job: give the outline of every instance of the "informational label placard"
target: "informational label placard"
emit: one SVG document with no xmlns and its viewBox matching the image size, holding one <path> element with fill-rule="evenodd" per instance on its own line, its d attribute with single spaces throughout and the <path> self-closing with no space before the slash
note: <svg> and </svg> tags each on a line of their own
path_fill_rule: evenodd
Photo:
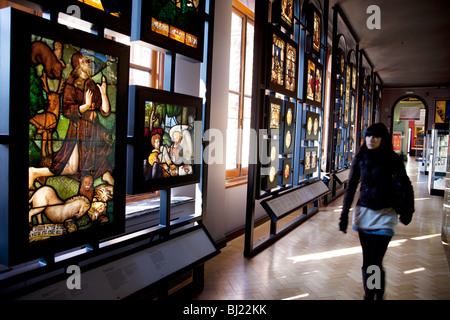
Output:
<svg viewBox="0 0 450 320">
<path fill-rule="evenodd" d="M 268 213 L 276 216 L 276 218 L 281 218 L 282 216 L 295 210 L 314 200 L 328 192 L 329 192 L 329 188 L 325 184 L 323 181 L 319 180 L 319 181 L 297 189 L 293 191 L 286 193 L 274 198 L 264 202 L 264 207 L 267 206 L 271 212 Z"/>
<path fill-rule="evenodd" d="M 54 299 L 63 300 L 117 300 L 122 299 L 194 263 L 218 251 L 202 227 L 193 231 L 136 253 L 79 274 L 80 280 L 79 288 L 70 288 L 70 274 L 66 275 L 68 279 L 56 283 L 21 297 L 22 300 L 50 300 Z"/>
<path fill-rule="evenodd" d="M 346 170 L 341 171 L 335 174 L 335 176 L 337 179 L 341 184 L 345 182 L 349 179 L 350 169 L 346 169 Z"/>
</svg>

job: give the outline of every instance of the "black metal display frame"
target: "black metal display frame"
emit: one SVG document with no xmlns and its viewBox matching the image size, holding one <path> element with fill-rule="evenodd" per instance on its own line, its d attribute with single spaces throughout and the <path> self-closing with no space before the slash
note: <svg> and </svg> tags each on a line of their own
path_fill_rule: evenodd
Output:
<svg viewBox="0 0 450 320">
<path fill-rule="evenodd" d="M 260 240 L 256 246 L 262 246 L 272 242 L 277 239 L 280 235 L 288 232 L 296 227 L 301 223 L 308 219 L 319 211 L 318 199 L 319 199 L 328 194 L 329 190 L 328 188 L 322 180 L 318 180 L 314 181 L 306 181 L 297 187 L 288 190 L 271 198 L 261 201 L 261 205 L 266 211 L 270 218 L 270 234 L 267 238 Z M 298 212 L 302 208 L 301 214 L 291 222 L 279 229 L 277 224 L 280 220 L 294 212 Z"/>
<path fill-rule="evenodd" d="M 334 115 L 328 125 L 329 132 L 333 133 L 328 136 L 328 149 L 326 169 L 330 176 L 329 185 L 332 192 L 325 197 L 325 203 L 329 203 L 344 193 L 347 186 L 347 180 L 341 178 L 348 174 L 353 156 L 359 149 L 362 133 L 361 127 L 362 103 L 365 99 L 361 81 L 364 77 L 363 58 L 365 67 L 373 68 L 364 51 L 359 48 L 359 40 L 338 3 L 333 8 L 332 59 L 330 101 L 330 114 Z M 353 86 L 353 77 L 356 70 L 355 88 Z M 363 110 L 371 115 L 373 111 Z M 373 79 L 373 71 L 369 78 Z"/>
<path fill-rule="evenodd" d="M 134 132 L 129 129 L 129 137 L 133 137 L 132 142 L 128 144 L 128 156 L 129 162 L 127 168 L 127 193 L 132 194 L 141 193 L 170 188 L 191 184 L 198 183 L 200 180 L 201 159 L 186 159 L 184 162 L 188 163 L 191 173 L 186 175 L 180 175 L 178 171 L 172 176 L 165 177 L 161 175 L 155 178 L 144 179 L 143 159 L 149 156 L 145 152 L 151 150 L 151 132 L 148 132 L 147 141 L 144 137 L 144 120 L 145 118 L 144 109 L 147 102 L 175 105 L 181 107 L 186 107 L 195 111 L 195 123 L 188 125 L 193 127 L 186 128 L 194 134 L 190 137 L 193 148 L 193 156 L 197 155 L 201 156 L 201 152 L 197 149 L 202 147 L 201 140 L 196 142 L 196 134 L 200 137 L 200 133 L 195 133 L 195 130 L 202 130 L 202 121 L 203 117 L 202 108 L 203 103 L 201 98 L 167 91 L 138 86 L 130 86 L 129 120 Z M 165 146 L 167 152 L 169 156 L 170 146 Z M 143 145 L 148 147 L 145 151 Z"/>
<path fill-rule="evenodd" d="M 282 201 L 294 192 L 315 183 L 323 183 L 320 179 L 320 161 L 317 161 L 316 171 L 305 174 L 303 169 L 304 161 L 303 148 L 312 147 L 317 143 L 318 153 L 316 158 L 320 159 L 320 143 L 322 135 L 321 128 L 317 140 L 305 140 L 305 111 L 315 112 L 320 120 L 323 118 L 323 99 L 320 104 L 313 100 L 308 103 L 304 100 L 303 87 L 304 72 L 303 67 L 306 55 L 310 53 L 316 61 L 323 61 L 326 50 L 325 37 L 322 35 L 327 33 L 327 23 L 321 23 L 321 34 L 320 55 L 311 51 L 311 45 L 307 44 L 312 27 L 308 25 L 308 14 L 315 8 L 308 0 L 300 6 L 300 1 L 294 1 L 294 33 L 285 35 L 294 38 L 299 58 L 298 90 L 296 95 L 288 94 L 277 88 L 271 87 L 267 82 L 270 69 L 271 52 L 269 48 L 272 44 L 273 29 L 277 26 L 279 21 L 273 18 L 274 10 L 270 18 L 268 7 L 278 4 L 268 0 L 255 2 L 255 39 L 253 65 L 262 67 L 253 69 L 253 84 L 251 120 L 251 128 L 257 131 L 263 128 L 267 128 L 267 115 L 260 110 L 268 96 L 284 96 L 285 103 L 296 103 L 294 151 L 290 154 L 283 154 L 283 146 L 281 146 L 278 166 L 282 168 L 278 171 L 279 177 L 277 186 L 268 190 L 261 172 L 261 168 L 268 169 L 259 163 L 249 165 L 246 216 L 244 256 L 249 257 L 253 256 L 298 226 L 318 211 L 318 200 L 329 192 L 328 187 L 325 192 L 316 194 L 303 202 L 298 204 L 294 210 L 290 209 L 275 217 L 266 204 L 274 199 Z M 262 206 L 272 220 L 271 234 L 254 244 L 255 214 L 255 205 Z M 294 219 L 278 231 L 276 225 L 277 221 L 303 208 L 302 218 Z M 283 166 L 288 161 L 292 161 L 291 173 L 292 177 L 291 183 L 284 184 L 283 178 Z M 250 146 L 251 153 L 259 154 L 261 141 L 254 141 Z M 322 21 L 328 21 L 328 0 L 325 0 Z M 267 139 L 262 139 L 262 143 L 266 144 L 271 137 L 269 132 Z M 280 140 L 280 145 L 284 140 L 284 134 L 282 130 Z M 322 72 L 322 84 L 325 74 Z M 307 209 L 313 205 L 312 211 Z M 275 25 L 269 24 L 271 20 Z M 321 91 L 323 96 L 323 85 Z M 326 70 L 324 65 L 322 70 Z"/>
<path fill-rule="evenodd" d="M 197 228 L 203 228 L 207 232 L 204 226 L 206 208 L 207 184 L 208 164 L 202 161 L 200 179 L 198 187 L 200 191 L 198 196 L 202 198 L 201 204 L 198 208 L 200 212 L 172 221 L 171 216 L 171 188 L 160 190 L 159 224 L 152 226 L 144 226 L 139 230 L 134 230 L 130 233 L 123 233 L 116 236 L 86 244 L 64 252 L 52 252 L 35 260 L 28 262 L 25 268 L 21 265 L 1 269 L 0 286 L 0 295 L 9 296 L 15 288 L 35 279 L 49 278 L 49 274 L 64 270 L 70 265 L 81 264 L 91 261 L 99 261 L 118 252 L 118 256 L 124 256 L 145 242 L 151 246 L 162 241 L 168 241 L 182 232 L 188 232 Z M 208 130 L 210 122 L 211 89 L 212 57 L 214 26 L 213 14 L 215 1 L 209 0 L 209 12 L 205 14 L 204 23 L 209 25 L 205 29 L 204 56 L 203 62 L 205 71 L 201 76 L 206 84 L 206 92 L 202 107 L 203 121 L 203 130 Z M 166 52 L 166 73 L 170 75 L 165 78 L 170 92 L 174 92 L 176 57 L 176 52 Z M 193 269 L 196 286 L 202 289 L 204 272 L 203 263 L 211 257 L 209 256 L 193 265 L 185 267 Z M 162 299 L 168 296 L 169 282 L 176 274 L 167 277 L 158 282 L 158 296 Z M 91 42 L 103 43 L 112 40 L 103 40 L 104 35 L 102 31 L 96 36 L 90 34 Z M 0 138 L 2 145 L 8 145 L 17 138 L 2 134 Z M 120 129 L 126 138 L 126 111 L 122 118 L 125 123 Z M 121 144 L 119 150 L 124 156 L 126 142 Z M 117 164 L 125 171 L 125 161 Z M 121 186 L 125 189 L 125 176 L 120 182 Z M 125 192 L 123 192 L 123 206 L 118 206 L 123 208 L 125 204 Z M 25 198 L 22 201 L 25 206 L 28 202 Z M 207 143 L 202 140 L 203 150 Z M 215 245 L 215 241 L 208 235 L 209 239 Z M 23 95 L 25 100 L 30 95 Z M 0 47 L 3 56 L 4 49 Z M 24 116 L 22 122 L 28 119 Z M 83 32 L 75 31 L 75 34 Z M 122 97 L 126 100 L 126 94 Z M 6 41 L 10 38 L 5 36 Z M 216 250 L 215 255 L 220 251 Z M 184 269 L 178 272 L 187 271 Z"/>
<path fill-rule="evenodd" d="M 270 24 L 269 27 L 270 30 L 268 34 L 268 38 L 273 41 L 274 35 L 283 42 L 284 46 L 283 56 L 280 62 L 282 65 L 282 78 L 283 84 L 279 84 L 271 81 L 271 72 L 267 72 L 267 88 L 285 95 L 295 98 L 297 94 L 298 88 L 299 76 L 298 78 L 299 65 L 298 60 L 299 54 L 298 50 L 297 43 L 291 39 L 288 35 L 285 34 L 276 27 Z M 288 45 L 296 49 L 295 56 L 292 63 L 293 63 L 295 68 L 296 74 L 291 77 L 294 82 L 292 90 L 287 88 L 286 89 L 287 75 L 287 69 L 286 71 L 288 65 L 287 50 Z M 267 54 L 270 58 L 274 54 L 273 50 L 272 45 L 269 45 L 267 49 L 268 50 Z M 273 63 L 272 59 L 267 59 L 267 70 L 271 70 Z M 269 44 L 271 42 L 268 40 Z"/>
<path fill-rule="evenodd" d="M 118 17 L 77 0 L 61 0 L 57 1 L 49 0 L 31 0 L 41 6 L 45 12 L 50 12 L 52 20 L 57 21 L 58 13 L 63 13 L 85 21 L 88 21 L 94 25 L 94 29 L 98 29 L 97 30 L 101 36 L 104 32 L 104 27 L 128 36 L 129 36 L 131 32 L 132 0 L 126 0 L 116 1 L 112 4 L 120 7 L 120 16 Z"/>
<path fill-rule="evenodd" d="M 199 1 L 197 11 L 194 15 L 187 20 L 190 23 L 193 30 L 192 35 L 197 38 L 197 47 L 173 39 L 170 28 L 174 28 L 166 21 L 155 21 L 156 24 L 164 23 L 168 28 L 167 35 L 155 31 L 152 25 L 155 14 L 153 11 L 153 2 L 158 0 L 139 0 L 133 8 L 133 24 L 137 24 L 135 29 L 132 32 L 132 40 L 140 40 L 155 45 L 155 49 L 159 50 L 163 49 L 170 52 L 174 52 L 190 59 L 202 62 L 204 51 L 204 23 L 206 18 L 205 9 L 205 0 Z M 174 21 L 175 24 L 184 19 L 181 18 L 183 13 L 180 7 L 179 11 L 180 17 Z M 177 31 L 186 35 L 188 34 L 186 30 L 176 29 L 173 34 Z M 165 3 L 177 6 L 166 0 Z M 158 2 L 163 4 L 163 1 Z"/>
<path fill-rule="evenodd" d="M 126 114 L 129 61 L 129 48 L 125 45 L 76 30 L 71 30 L 62 25 L 10 8 L 6 8 L 2 10 L 2 19 L 8 23 L 2 30 L 2 42 L 5 38 L 5 49 L 9 46 L 2 56 L 2 64 L 10 66 L 9 76 L 3 78 L 2 85 L 5 89 L 2 96 L 5 102 L 2 110 L 12 125 L 5 135 L 8 139 L 9 161 L 4 167 L 9 173 L 8 183 L 2 186 L 7 196 L 4 200 L 8 207 L 2 214 L 5 223 L 1 223 L 2 247 L 2 263 L 8 266 L 15 265 L 42 257 L 51 262 L 55 253 L 73 248 L 79 245 L 88 244 L 95 248 L 100 240 L 119 234 L 125 230 L 125 173 L 122 169 L 126 162 L 125 152 L 126 128 Z M 114 157 L 114 163 L 111 167 L 111 174 L 114 179 L 114 199 L 113 218 L 110 224 L 103 225 L 99 224 L 80 232 L 65 233 L 61 237 L 31 242 L 28 237 L 31 221 L 29 192 L 34 186 L 28 186 L 30 161 L 29 138 L 30 104 L 30 68 L 33 52 L 31 39 L 33 35 L 66 43 L 106 55 L 118 57 L 119 64 L 117 68 L 117 106 L 115 124 L 115 145 L 111 153 Z M 53 61 L 46 72 L 51 73 L 57 70 Z M 40 59 L 44 59 L 44 50 L 41 46 L 33 51 L 40 49 Z M 23 27 L 23 20 L 31 22 L 27 28 Z M 49 168 L 43 165 L 37 169 Z M 10 37 L 3 37 L 10 33 Z"/>
<path fill-rule="evenodd" d="M 362 144 L 364 139 L 365 131 L 374 121 L 373 114 L 374 116 L 374 110 L 373 106 L 375 91 L 375 74 L 373 70 L 372 64 L 368 58 L 364 50 L 360 50 L 359 67 L 359 78 L 358 99 L 360 103 L 359 111 L 361 111 L 360 116 L 358 116 L 358 124 L 356 132 L 356 143 Z"/>
</svg>

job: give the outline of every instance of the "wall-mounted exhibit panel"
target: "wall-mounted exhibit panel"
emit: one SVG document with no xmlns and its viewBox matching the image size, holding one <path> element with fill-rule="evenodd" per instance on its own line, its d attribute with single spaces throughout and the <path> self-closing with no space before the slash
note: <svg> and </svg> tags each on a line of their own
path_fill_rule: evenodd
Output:
<svg viewBox="0 0 450 320">
<path fill-rule="evenodd" d="M 259 137 L 260 154 L 265 155 L 260 159 L 261 165 L 260 175 L 261 173 L 261 190 L 263 195 L 279 187 L 285 187 L 292 184 L 293 161 L 293 155 L 296 137 L 296 103 L 271 96 L 265 96 L 265 105 L 263 129 L 267 130 L 267 135 Z"/>
<path fill-rule="evenodd" d="M 264 139 L 262 143 L 266 145 L 265 149 L 268 151 L 264 158 L 268 160 L 266 164 L 261 164 L 261 189 L 269 192 L 273 189 L 277 188 L 278 184 L 279 162 L 279 140 L 277 136 L 273 136 L 268 139 Z"/>
<path fill-rule="evenodd" d="M 295 21 L 294 20 L 294 1 L 275 0 L 272 5 L 272 23 L 279 25 L 285 29 L 289 34 L 294 34 Z"/>
<path fill-rule="evenodd" d="M 300 154 L 300 161 L 299 174 L 302 178 L 302 180 L 307 180 L 315 178 L 320 174 L 320 154 L 324 151 L 319 148 L 322 140 L 321 109 L 312 107 L 311 105 L 306 105 L 307 110 L 303 110 L 302 119 L 302 146 Z"/>
<path fill-rule="evenodd" d="M 281 185 L 287 185 L 292 183 L 292 173 L 293 169 L 292 164 L 292 158 L 283 158 L 281 161 Z"/>
<path fill-rule="evenodd" d="M 282 153 L 287 155 L 288 154 L 292 154 L 294 150 L 296 131 L 295 133 L 296 104 L 292 102 L 286 101 L 285 100 L 284 107 L 283 130 L 282 149 Z"/>
<path fill-rule="evenodd" d="M 1 111 L 5 119 L 0 130 L 5 137 L 2 147 L 8 155 L 8 161 L 2 164 L 3 183 L 1 221 L 0 225 L 2 264 L 10 265 L 47 255 L 119 233 L 124 230 L 125 184 L 125 144 L 126 134 L 129 56 L 129 47 L 76 30 L 72 30 L 53 22 L 12 9 L 1 9 L 1 71 L 5 76 L 1 78 Z"/>
<path fill-rule="evenodd" d="M 320 114 L 316 113 L 317 112 L 306 111 L 306 127 L 304 140 L 318 140 L 319 138 L 320 126 Z"/>
<path fill-rule="evenodd" d="M 267 75 L 267 88 L 273 91 L 295 98 L 297 97 L 298 75 L 298 44 L 274 26 L 269 26 L 268 39 L 269 46 L 268 47 L 268 60 L 269 65 L 267 69 L 270 70 Z"/>
<path fill-rule="evenodd" d="M 134 138 L 128 147 L 128 178 L 127 192 L 134 194 L 142 192 L 158 190 L 196 183 L 200 182 L 200 170 L 202 158 L 202 144 L 201 140 L 202 120 L 202 99 L 197 97 L 138 86 L 130 86 L 130 98 L 129 135 Z"/>
<path fill-rule="evenodd" d="M 61 0 L 57 1 L 47 0 L 31 0 L 34 2 L 42 6 L 43 11 L 49 11 L 51 14 L 60 12 L 76 18 L 82 19 L 91 23 L 98 28 L 107 28 L 121 33 L 126 35 L 130 35 L 131 29 L 132 0 L 101 1 L 97 0 Z"/>
<path fill-rule="evenodd" d="M 281 121 L 283 106 L 283 100 L 275 97 L 273 96 L 266 96 L 266 106 L 265 110 L 266 114 L 266 119 L 267 119 L 265 128 L 266 128 L 270 133 L 271 129 L 276 130 L 278 130 L 278 135 L 281 128 Z"/>
<path fill-rule="evenodd" d="M 309 54 L 305 59 L 305 67 L 304 92 L 304 101 L 308 104 L 320 107 L 322 106 L 322 92 L 323 70 L 323 66 L 319 63 Z"/>
<path fill-rule="evenodd" d="M 304 175 L 309 174 L 310 174 L 317 171 L 318 155 L 318 148 L 316 147 L 305 147 L 304 149 L 303 147 L 304 155 L 303 159 L 304 157 L 303 173 Z"/>
<path fill-rule="evenodd" d="M 157 46 L 157 50 L 164 50 L 171 51 L 197 61 L 203 61 L 204 38 L 205 22 L 205 0 L 198 0 L 194 1 L 190 0 L 169 1 L 151 0 L 139 0 L 133 2 L 133 6 L 132 31 L 131 40 L 141 40 L 151 44 Z"/>
<path fill-rule="evenodd" d="M 307 27 L 310 34 L 307 40 L 307 48 L 311 48 L 311 52 L 313 52 L 316 56 L 320 57 L 321 50 L 322 34 L 322 16 L 318 9 L 311 3 L 308 6 L 308 12 L 306 17 L 307 21 Z"/>
</svg>

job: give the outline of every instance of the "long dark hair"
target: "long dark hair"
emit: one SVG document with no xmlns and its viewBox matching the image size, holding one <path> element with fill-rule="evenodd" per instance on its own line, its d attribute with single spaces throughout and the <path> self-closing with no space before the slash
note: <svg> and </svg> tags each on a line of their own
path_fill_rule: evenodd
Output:
<svg viewBox="0 0 450 320">
<path fill-rule="evenodd" d="M 378 122 L 380 123 L 375 123 L 370 126 L 366 129 L 365 136 L 365 137 L 370 136 L 380 137 L 382 138 L 380 146 L 376 149 L 381 153 L 386 154 L 391 154 L 393 151 L 392 138 L 387 128 L 384 123 Z M 365 139 L 364 138 L 364 142 L 361 148 L 361 152 L 362 150 L 366 151 L 369 150 L 366 145 Z"/>
</svg>

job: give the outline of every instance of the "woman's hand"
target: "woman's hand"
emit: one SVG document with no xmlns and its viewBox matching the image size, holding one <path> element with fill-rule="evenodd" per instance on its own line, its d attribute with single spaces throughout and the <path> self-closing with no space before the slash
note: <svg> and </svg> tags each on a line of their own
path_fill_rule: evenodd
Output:
<svg viewBox="0 0 450 320">
<path fill-rule="evenodd" d="M 348 221 L 348 213 L 342 213 L 340 218 L 339 229 L 341 231 L 345 234 L 347 233 Z"/>
</svg>

